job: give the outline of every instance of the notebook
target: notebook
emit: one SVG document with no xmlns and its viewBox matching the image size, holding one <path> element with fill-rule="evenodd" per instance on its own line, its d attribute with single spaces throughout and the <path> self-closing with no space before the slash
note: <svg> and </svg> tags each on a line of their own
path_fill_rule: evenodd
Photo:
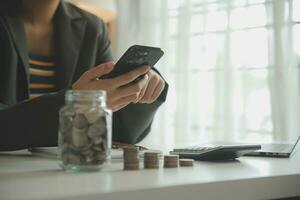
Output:
<svg viewBox="0 0 300 200">
<path fill-rule="evenodd" d="M 245 154 L 245 156 L 254 156 L 271 157 L 283 157 L 287 158 L 290 157 L 295 148 L 299 141 L 300 137 L 300 135 L 294 143 L 281 143 L 265 144 L 261 144 L 261 149 Z"/>
</svg>

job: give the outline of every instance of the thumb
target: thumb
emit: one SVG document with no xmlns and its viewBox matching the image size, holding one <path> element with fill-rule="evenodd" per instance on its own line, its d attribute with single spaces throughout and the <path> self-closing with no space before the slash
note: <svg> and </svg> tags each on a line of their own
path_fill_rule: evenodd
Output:
<svg viewBox="0 0 300 200">
<path fill-rule="evenodd" d="M 87 80 L 91 81 L 89 80 L 94 80 L 101 77 L 102 76 L 112 71 L 115 65 L 113 62 L 107 62 L 109 63 L 105 63 L 97 66 L 96 67 L 89 70 L 85 72 L 83 76 L 85 77 L 83 78 Z"/>
</svg>

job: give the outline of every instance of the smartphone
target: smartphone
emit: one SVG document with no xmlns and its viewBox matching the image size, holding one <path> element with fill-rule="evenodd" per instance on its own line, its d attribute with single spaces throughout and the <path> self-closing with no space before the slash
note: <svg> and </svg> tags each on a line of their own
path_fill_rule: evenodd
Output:
<svg viewBox="0 0 300 200">
<path fill-rule="evenodd" d="M 159 60 L 163 55 L 165 53 L 159 48 L 155 47 L 136 45 L 134 45 L 129 48 L 117 62 L 114 68 L 110 73 L 105 75 L 99 78 L 106 79 L 113 78 L 119 76 L 135 69 L 139 67 L 141 67 L 145 65 L 150 65 L 148 66 L 153 67 Z"/>
</svg>

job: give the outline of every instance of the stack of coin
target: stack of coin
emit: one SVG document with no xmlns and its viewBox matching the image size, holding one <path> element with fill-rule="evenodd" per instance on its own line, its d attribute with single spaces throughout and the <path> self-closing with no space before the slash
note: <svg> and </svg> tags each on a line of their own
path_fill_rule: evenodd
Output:
<svg viewBox="0 0 300 200">
<path fill-rule="evenodd" d="M 165 155 L 164 158 L 164 167 L 167 168 L 176 168 L 178 167 L 178 163 L 179 157 L 178 155 Z"/>
<path fill-rule="evenodd" d="M 127 147 L 123 149 L 124 166 L 124 170 L 138 170 L 139 168 L 139 151 L 137 147 Z"/>
<path fill-rule="evenodd" d="M 159 167 L 159 158 L 160 152 L 158 151 L 149 151 L 144 153 L 144 168 L 147 169 L 158 169 Z"/>
<path fill-rule="evenodd" d="M 180 166 L 184 167 L 189 166 L 193 166 L 194 164 L 194 160 L 192 159 L 181 159 L 179 160 Z"/>
</svg>

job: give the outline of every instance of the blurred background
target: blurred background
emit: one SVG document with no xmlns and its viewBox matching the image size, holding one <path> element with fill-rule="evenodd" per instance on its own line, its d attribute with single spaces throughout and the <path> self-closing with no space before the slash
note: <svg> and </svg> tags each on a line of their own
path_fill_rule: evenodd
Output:
<svg viewBox="0 0 300 200">
<path fill-rule="evenodd" d="M 293 142 L 300 135 L 299 100 L 300 34 L 300 0 L 150 0 L 75 0 L 76 5 L 92 12 L 105 20 L 109 29 L 115 60 L 119 58 L 130 45 L 136 44 L 156 46 L 161 47 L 165 52 L 165 56 L 156 66 L 170 85 L 167 102 L 162 106 L 156 116 L 151 132 L 141 144 L 147 146 L 181 146 L 214 141 L 265 142 L 288 140 Z"/>
</svg>

